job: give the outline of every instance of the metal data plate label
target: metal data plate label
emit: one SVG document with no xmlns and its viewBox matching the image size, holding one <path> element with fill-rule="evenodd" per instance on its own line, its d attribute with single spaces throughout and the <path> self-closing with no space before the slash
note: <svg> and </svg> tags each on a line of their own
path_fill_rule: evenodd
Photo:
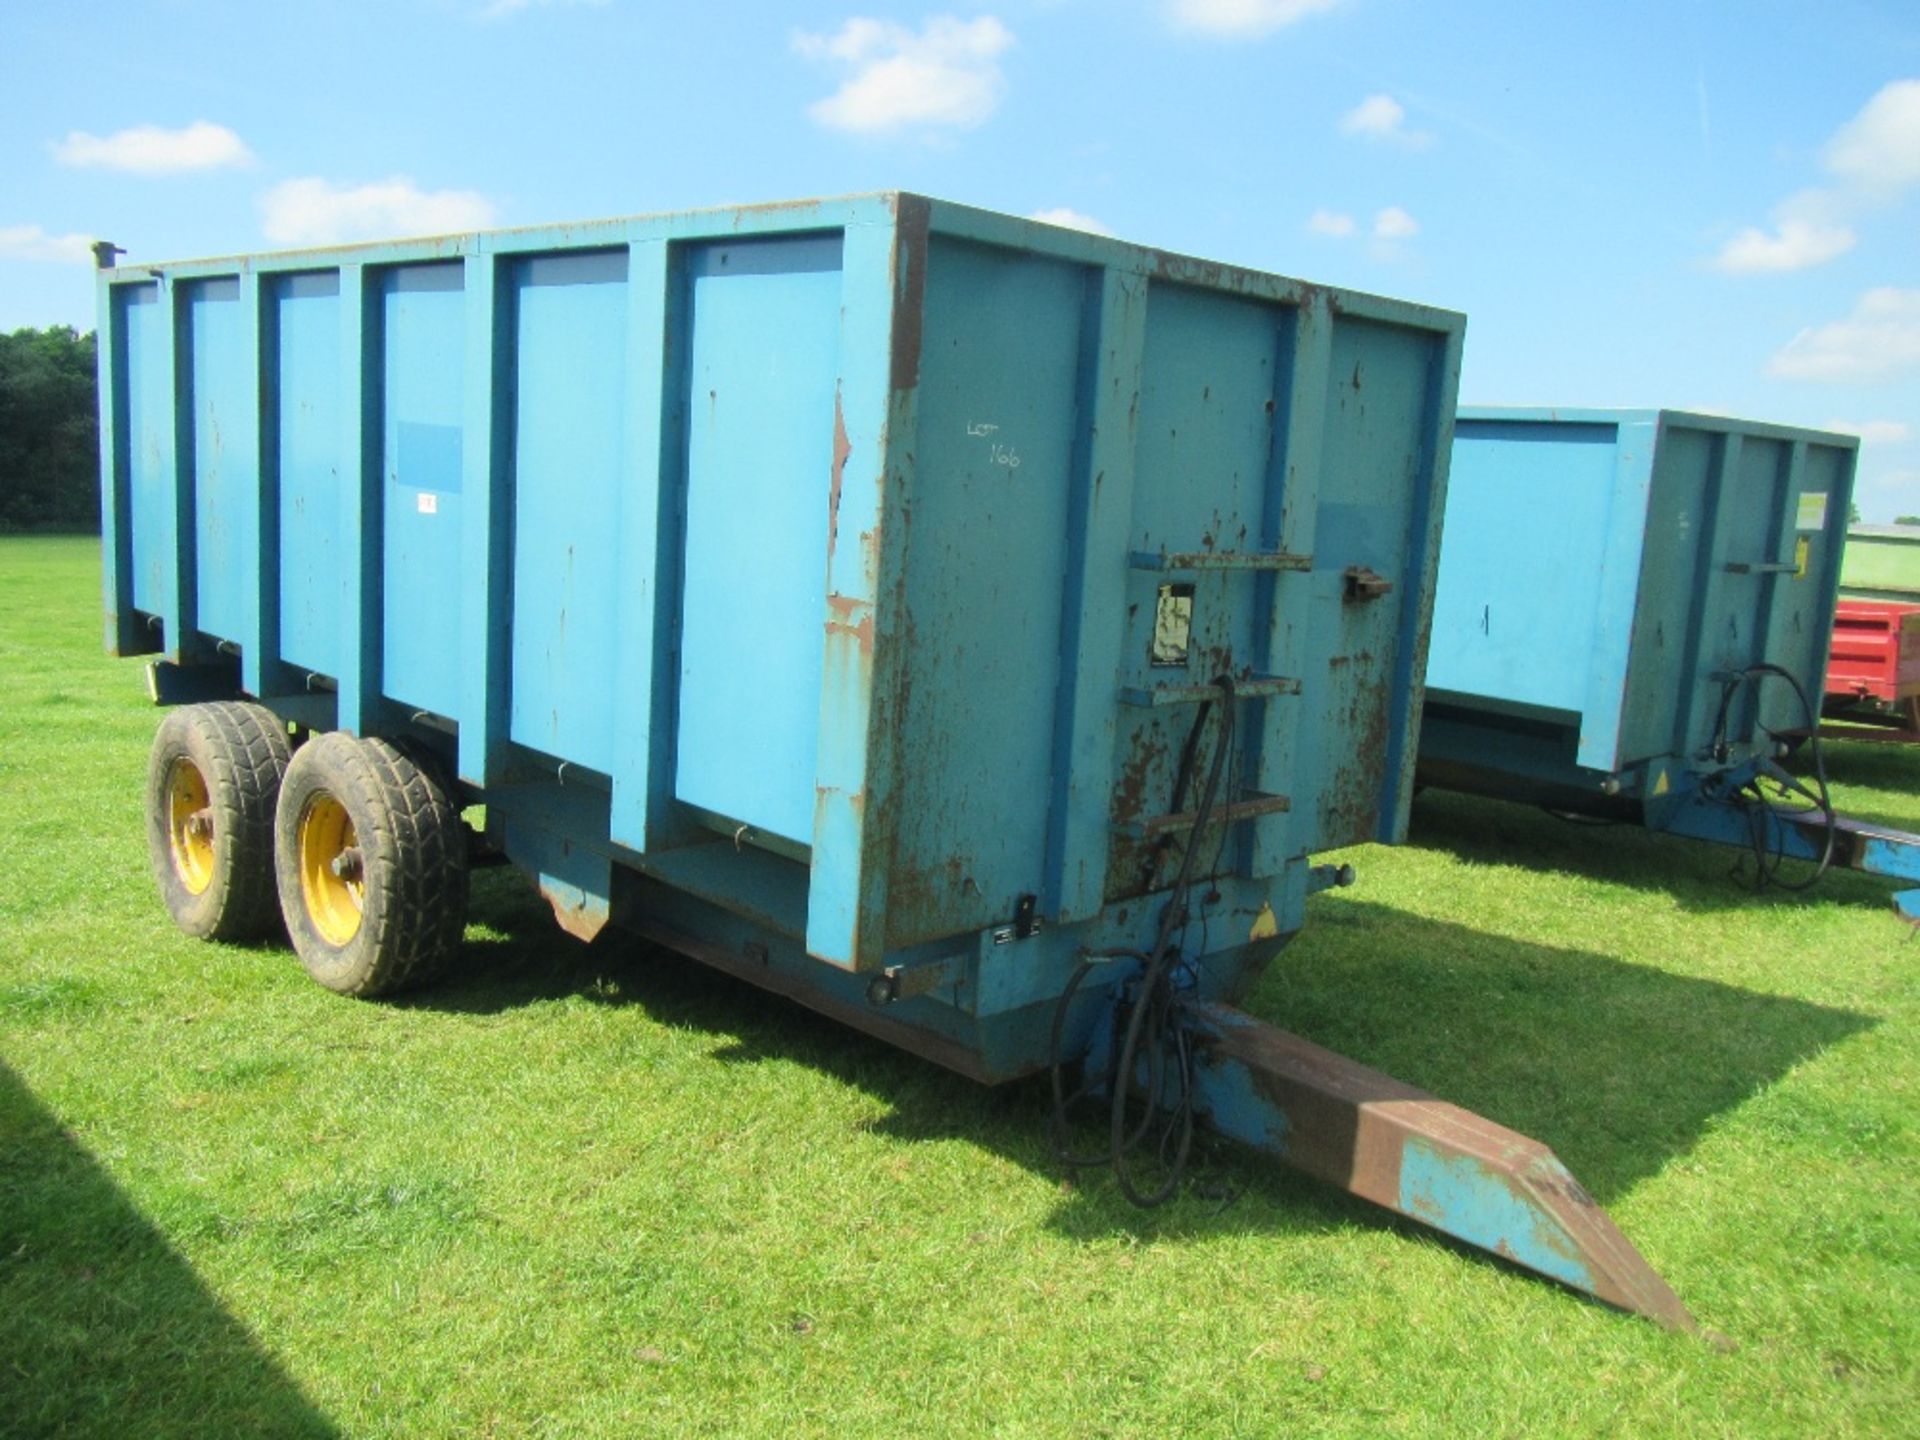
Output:
<svg viewBox="0 0 1920 1440">
<path fill-rule="evenodd" d="M 1184 667 L 1188 662 L 1192 621 L 1194 586 L 1189 583 L 1171 583 L 1158 586 L 1151 657 L 1151 664 L 1156 667 Z"/>
<path fill-rule="evenodd" d="M 1825 491 L 1805 491 L 1798 496 L 1796 529 L 1800 531 L 1823 531 L 1826 523 L 1828 496 Z"/>
</svg>

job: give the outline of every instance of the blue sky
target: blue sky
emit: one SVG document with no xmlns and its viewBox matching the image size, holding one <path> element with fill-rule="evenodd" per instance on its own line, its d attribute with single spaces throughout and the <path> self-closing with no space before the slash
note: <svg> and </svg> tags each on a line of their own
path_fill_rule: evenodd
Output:
<svg viewBox="0 0 1920 1440">
<path fill-rule="evenodd" d="M 1583 5 L 1513 0 L 1030 0 L 922 5 L 757 0 L 689 6 L 630 0 L 164 0 L 59 4 L 12 0 L 0 36 L 0 326 L 92 322 L 85 240 L 110 236 L 139 260 L 888 188 L 914 189 L 1019 214 L 1052 213 L 1147 243 L 1461 309 L 1470 316 L 1462 398 L 1474 402 L 1667 405 L 1858 430 L 1865 436 L 1859 503 L 1869 521 L 1920 511 L 1920 4 L 1913 0 L 1629 0 Z"/>
</svg>

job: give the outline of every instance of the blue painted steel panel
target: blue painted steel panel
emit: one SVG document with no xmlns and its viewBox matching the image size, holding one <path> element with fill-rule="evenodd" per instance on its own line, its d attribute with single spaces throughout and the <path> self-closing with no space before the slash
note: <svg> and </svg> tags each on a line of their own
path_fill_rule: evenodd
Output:
<svg viewBox="0 0 1920 1440">
<path fill-rule="evenodd" d="M 573 927 L 590 932 L 644 876 L 769 937 L 767 965 L 804 994 L 839 993 L 827 976 L 931 959 L 962 967 L 948 987 L 903 1002 L 887 1025 L 971 1051 L 965 1067 L 996 1078 L 1031 1068 L 1044 1052 L 1048 1009 L 1086 945 L 1146 946 L 1170 856 L 1189 843 L 1209 877 L 1208 915 L 1187 940 L 1201 988 L 1222 994 L 1303 923 L 1310 852 L 1401 832 L 1462 330 L 1459 317 L 901 195 L 198 263 L 103 277 L 118 503 L 150 580 L 142 594 L 171 624 L 219 589 L 182 561 L 226 522 L 227 479 L 181 491 L 173 467 L 173 295 L 209 281 L 261 288 L 261 371 L 232 393 L 264 396 L 273 542 L 263 572 L 285 661 L 248 674 L 288 716 L 315 714 L 306 672 L 334 678 L 339 725 L 440 746 Z M 1241 685 L 1223 828 L 1181 841 L 1179 753 L 1219 672 Z M 1152 663 L 1161 586 L 1192 586 L 1186 654 Z M 1044 928 L 1006 946 L 991 941 L 1029 904 Z M 1136 838 L 1158 824 L 1172 847 Z"/>
<path fill-rule="evenodd" d="M 616 614 L 626 599 L 615 590 L 617 517 L 633 471 L 625 450 L 627 254 L 620 250 L 521 260 L 513 267 L 515 404 L 513 468 L 513 618 L 510 738 L 532 750 L 610 773 L 616 716 L 611 703 Z"/>
<path fill-rule="evenodd" d="M 1428 779 L 1576 804 L 1580 795 L 1652 799 L 1694 775 L 1739 769 L 1771 751 L 1771 731 L 1805 723 L 1790 689 L 1774 681 L 1740 689 L 1720 724 L 1724 678 L 1766 661 L 1786 669 L 1818 705 L 1857 449 L 1852 437 L 1673 411 L 1468 410 L 1458 417 L 1428 680 L 1430 700 L 1420 759 Z"/>
<path fill-rule="evenodd" d="M 190 367 L 183 379 L 189 390 L 191 474 L 194 489 L 196 625 L 201 632 L 238 644 L 251 630 L 255 601 L 250 589 L 257 543 L 250 497 L 260 484 L 257 452 L 248 454 L 242 436 L 253 433 L 259 398 L 247 390 L 256 373 L 255 359 L 245 352 L 238 279 L 200 280 L 184 287 Z"/>
<path fill-rule="evenodd" d="M 702 247 L 687 258 L 691 329 L 687 400 L 687 460 L 675 791 L 679 799 L 799 845 L 811 843 L 826 625 L 833 623 L 825 599 L 836 438 L 842 279 L 839 237 L 804 237 Z"/>
<path fill-rule="evenodd" d="M 381 408 L 381 519 L 383 604 L 380 659 L 381 691 L 403 704 L 445 716 L 457 715 L 460 703 L 458 636 L 464 585 L 461 570 L 462 449 L 464 414 L 465 311 L 461 265 L 448 263 L 393 268 L 380 275 L 383 396 Z"/>
<path fill-rule="evenodd" d="M 341 416 L 339 282 L 336 274 L 291 274 L 273 279 L 269 306 L 275 368 L 271 403 L 278 483 L 280 653 L 288 664 L 331 677 L 339 672 L 337 608 L 340 600 L 339 514 Z"/>
<path fill-rule="evenodd" d="M 1508 699 L 1516 704 L 1576 713 L 1583 710 L 1593 655 L 1567 637 L 1593 635 L 1599 620 L 1605 550 L 1594 538 L 1607 535 L 1615 500 L 1619 428 L 1605 425 L 1542 426 L 1480 424 L 1456 429 L 1455 454 L 1470 457 L 1476 477 L 1470 500 L 1455 485 L 1452 500 L 1463 521 L 1443 532 L 1443 563 L 1458 582 L 1442 584 L 1435 598 L 1436 645 L 1429 664 L 1429 683 L 1460 692 Z M 1618 497 L 1622 507 L 1634 505 L 1636 496 Z"/>
<path fill-rule="evenodd" d="M 1039 888 L 1048 835 L 1050 777 L 1061 676 L 1061 598 L 1070 554 L 1066 520 L 1083 417 L 1076 414 L 1076 387 L 1091 275 L 1081 266 L 935 237 L 930 248 L 924 324 L 942 339 L 923 356 L 917 434 L 922 455 L 912 488 L 904 621 L 910 642 L 935 647 L 917 661 L 901 712 L 901 745 L 913 759 L 898 780 L 901 799 L 889 903 L 889 936 L 896 945 L 985 925 L 1012 913 L 1020 895 Z M 838 544 L 856 545 L 860 537 L 843 532 Z"/>
<path fill-rule="evenodd" d="M 1423 483 L 1425 475 L 1446 474 L 1451 399 L 1446 343 L 1432 333 L 1335 308 L 1330 334 L 1326 410 L 1319 424 L 1319 478 L 1310 493 L 1292 468 L 1287 477 L 1297 496 L 1283 495 L 1283 504 L 1313 505 L 1311 613 L 1274 613 L 1268 624 L 1293 628 L 1304 690 L 1296 741 L 1284 753 L 1296 804 L 1288 836 L 1295 855 L 1371 840 L 1398 844 L 1405 836 L 1433 597 L 1431 581 L 1439 551 L 1439 509 L 1446 486 Z M 1355 569 L 1386 579 L 1393 589 L 1375 598 L 1356 598 L 1346 579 Z M 1400 683 L 1397 667 L 1417 656 L 1409 683 Z M 1289 577 L 1281 576 L 1278 605 L 1286 606 Z"/>
<path fill-rule="evenodd" d="M 1399 1209 L 1481 1247 L 1582 1290 L 1594 1290 L 1596 1280 L 1577 1247 L 1563 1234 L 1544 1222 L 1541 1211 L 1523 1194 L 1501 1185 L 1489 1185 L 1486 1166 L 1477 1157 L 1452 1155 L 1432 1143 L 1415 1139 L 1407 1144 L 1401 1156 Z"/>
<path fill-rule="evenodd" d="M 161 349 L 172 343 L 169 309 L 155 283 L 120 286 L 114 291 L 113 342 L 119 365 L 118 390 L 124 407 L 118 444 L 126 460 L 133 569 L 131 607 L 157 616 L 167 611 L 173 569 L 178 559 L 174 551 L 172 414 L 174 402 Z"/>
</svg>

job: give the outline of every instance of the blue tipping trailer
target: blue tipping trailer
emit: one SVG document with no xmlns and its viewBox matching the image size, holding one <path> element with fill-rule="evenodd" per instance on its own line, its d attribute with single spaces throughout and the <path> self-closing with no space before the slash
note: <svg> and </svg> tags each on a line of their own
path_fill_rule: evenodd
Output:
<svg viewBox="0 0 1920 1440">
<path fill-rule="evenodd" d="M 1777 864 L 1786 857 L 1920 882 L 1920 839 L 1834 813 L 1814 742 L 1811 784 L 1780 766 L 1789 744 L 1817 724 L 1857 457 L 1855 437 L 1679 411 L 1463 407 L 1457 418 L 1418 767 L 1421 783 L 1481 793 L 1753 849 L 1757 883 L 1778 883 Z M 1920 915 L 1920 890 L 1895 895 L 1903 915 Z"/>
<path fill-rule="evenodd" d="M 1315 852 L 1404 836 L 1463 323 L 1459 315 L 1218 265 L 903 193 L 101 272 L 106 639 L 116 654 L 151 654 L 154 698 L 172 703 L 149 764 L 148 829 L 157 883 L 182 928 L 219 939 L 283 923 L 308 971 L 336 991 L 383 994 L 457 961 L 470 851 L 493 850 L 534 877 L 566 929 L 588 938 L 612 921 L 988 1083 L 1050 1068 L 1063 1161 L 1112 1164 L 1135 1199 L 1169 1194 L 1199 1123 L 1615 1304 L 1687 1325 L 1681 1304 L 1544 1147 L 1242 1015 L 1230 1001 L 1302 925 L 1309 891 L 1342 880 Z M 1077 1154 L 1068 1121 L 1093 1104 L 1106 1141 Z M 469 803 L 486 805 L 485 837 L 460 828 Z"/>
</svg>

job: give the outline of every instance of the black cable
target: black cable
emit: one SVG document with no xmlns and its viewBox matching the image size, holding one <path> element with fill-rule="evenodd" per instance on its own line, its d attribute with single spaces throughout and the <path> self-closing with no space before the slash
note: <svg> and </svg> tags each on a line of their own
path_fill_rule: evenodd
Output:
<svg viewBox="0 0 1920 1440">
<path fill-rule="evenodd" d="M 1210 697 L 1200 702 L 1182 748 L 1171 799 L 1170 814 L 1183 812 L 1187 792 L 1192 780 L 1199 741 L 1214 701 Z M 1176 837 L 1169 833 L 1161 836 L 1149 850 L 1144 861 L 1142 883 L 1145 890 L 1151 893 L 1165 854 L 1176 842 Z"/>
<path fill-rule="evenodd" d="M 1089 955 L 1074 972 L 1056 1005 L 1050 1037 L 1050 1072 L 1054 1107 L 1050 1129 L 1055 1155 L 1068 1167 L 1110 1166 L 1124 1195 L 1143 1208 L 1164 1202 L 1177 1191 L 1189 1162 L 1195 1125 L 1191 1041 L 1181 1021 L 1180 976 L 1192 983 L 1192 972 L 1183 954 L 1199 841 L 1214 814 L 1234 750 L 1235 685 L 1225 673 L 1212 682 L 1220 692 L 1216 743 L 1185 840 L 1179 871 L 1162 910 L 1154 944 L 1149 951 L 1122 949 Z M 1104 1078 L 1109 1098 L 1107 1147 L 1102 1154 L 1084 1155 L 1073 1152 L 1067 1142 L 1072 1108 L 1092 1092 L 1094 1081 L 1085 1078 L 1070 1096 L 1065 1090 L 1062 1053 L 1067 1012 L 1090 972 L 1100 962 L 1131 958 L 1141 965 L 1131 1002 L 1126 1004 L 1124 1026 Z M 1200 737 L 1216 705 L 1211 700 L 1202 703 L 1187 737 L 1175 783 L 1174 812 L 1179 813 L 1196 767 Z M 1148 1191 L 1135 1182 L 1130 1157 L 1150 1135 L 1156 1115 L 1168 1115 L 1153 1150 L 1165 1174 L 1160 1184 Z M 1143 1108 L 1136 1124 L 1131 1122 L 1129 1099 L 1140 1063 L 1146 1066 Z M 1149 878 L 1158 865 L 1149 863 Z"/>
<path fill-rule="evenodd" d="M 1773 806 L 1759 786 L 1757 776 L 1749 778 L 1729 801 L 1745 814 L 1755 866 L 1754 889 L 1758 892 L 1771 888 L 1795 893 L 1808 891 L 1818 884 L 1830 867 L 1838 845 L 1838 818 L 1832 803 L 1817 717 L 1804 688 L 1793 674 L 1775 663 L 1761 662 L 1739 671 L 1723 684 L 1710 755 L 1717 763 L 1725 763 L 1732 755 L 1727 729 L 1733 699 L 1742 688 L 1751 686 L 1755 697 L 1755 724 L 1775 743 L 1780 737 L 1760 720 L 1760 681 L 1770 677 L 1784 680 L 1798 700 L 1805 726 L 1817 790 L 1811 792 L 1767 761 L 1777 773 L 1776 782 L 1805 796 L 1826 820 L 1826 838 L 1813 874 L 1797 882 L 1779 878 L 1786 857 L 1783 840 L 1777 837 L 1769 844 L 1769 824 L 1777 822 Z"/>
</svg>

